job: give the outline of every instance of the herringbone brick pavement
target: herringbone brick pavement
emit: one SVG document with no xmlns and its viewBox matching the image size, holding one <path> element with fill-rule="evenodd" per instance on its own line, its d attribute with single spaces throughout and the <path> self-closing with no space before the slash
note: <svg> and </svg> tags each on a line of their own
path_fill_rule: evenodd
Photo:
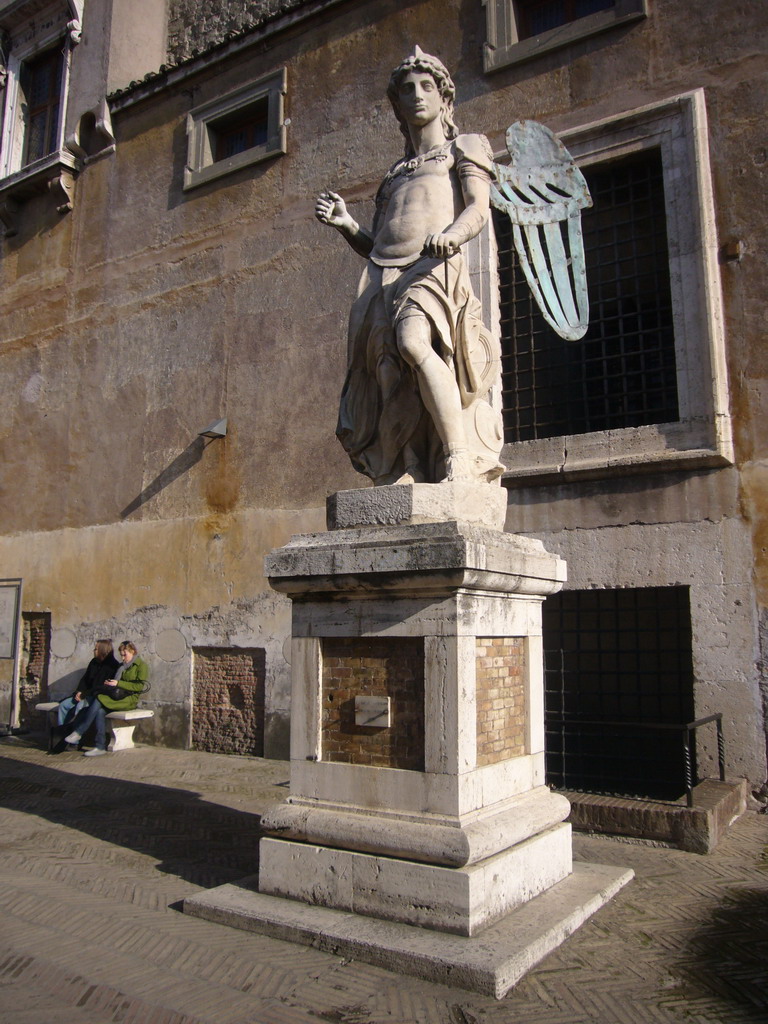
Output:
<svg viewBox="0 0 768 1024">
<path fill-rule="evenodd" d="M 17 739 L 0 741 L 0 1024 L 444 1024 L 764 1024 L 768 1019 L 768 816 L 745 814 L 714 854 L 704 857 L 640 843 L 577 835 L 574 850 L 577 858 L 634 867 L 636 879 L 501 1001 L 397 975 L 363 964 L 181 915 L 177 907 L 183 897 L 256 871 L 260 812 L 286 795 L 286 763 L 144 747 L 91 761 L 75 753 L 49 757 L 36 742 Z"/>
</svg>

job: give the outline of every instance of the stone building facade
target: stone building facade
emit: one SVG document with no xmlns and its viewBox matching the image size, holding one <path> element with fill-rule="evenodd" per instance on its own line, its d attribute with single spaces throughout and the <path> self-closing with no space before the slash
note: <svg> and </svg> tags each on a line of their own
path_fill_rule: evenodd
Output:
<svg viewBox="0 0 768 1024">
<path fill-rule="evenodd" d="M 568 562 L 569 583 L 546 610 L 547 700 L 552 779 L 557 784 L 643 794 L 642 775 L 679 786 L 678 724 L 722 712 L 728 775 L 765 781 L 768 496 L 765 358 L 765 191 L 766 14 L 760 6 L 661 0 L 596 0 L 582 8 L 525 0 L 227 0 L 13 0 L 0 3 L 2 134 L 0 138 L 0 275 L 3 309 L 0 352 L 5 408 L 0 428 L 2 576 L 23 578 L 23 611 L 48 646 L 21 679 L 41 678 L 52 695 L 71 692 L 97 637 L 133 638 L 151 666 L 153 722 L 142 724 L 142 740 L 175 746 L 200 745 L 269 756 L 287 756 L 289 715 L 288 604 L 263 578 L 263 556 L 294 534 L 324 529 L 326 496 L 362 485 L 333 436 L 346 356 L 346 318 L 360 269 L 358 258 L 312 218 L 314 195 L 328 186 L 343 194 L 360 223 L 370 223 L 376 185 L 403 145 L 385 95 L 389 71 L 416 43 L 443 59 L 457 83 L 456 119 L 462 130 L 483 132 L 503 162 L 505 127 L 521 117 L 542 121 L 560 135 L 586 174 L 596 203 L 585 221 L 594 325 L 583 343 L 552 342 L 522 296 L 505 226 L 497 223 L 498 255 L 475 282 L 503 336 L 507 530 L 535 536 Z M 699 774 L 716 770 L 714 732 L 704 725 L 695 741 Z M 4 711 L 11 715 L 11 669 L 1 662 Z M 200 436 L 207 426 L 225 417 L 226 437 Z"/>
</svg>

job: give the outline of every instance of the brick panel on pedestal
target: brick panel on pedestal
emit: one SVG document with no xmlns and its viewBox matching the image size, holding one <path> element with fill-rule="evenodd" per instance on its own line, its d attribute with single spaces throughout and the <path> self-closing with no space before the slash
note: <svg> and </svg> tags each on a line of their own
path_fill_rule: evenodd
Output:
<svg viewBox="0 0 768 1024">
<path fill-rule="evenodd" d="M 524 638 L 478 638 L 476 643 L 477 766 L 487 765 L 525 754 L 525 722 L 526 716 L 524 682 Z"/>
<path fill-rule="evenodd" d="M 221 648 L 194 648 L 194 669 L 192 727 L 192 749 L 221 753 L 263 756 L 264 727 L 265 649 Z"/>
<path fill-rule="evenodd" d="M 322 760 L 420 771 L 424 771 L 424 638 L 411 638 L 325 638 L 322 644 Z M 355 725 L 355 696 L 390 697 L 391 724 L 389 728 L 373 728 Z"/>
</svg>

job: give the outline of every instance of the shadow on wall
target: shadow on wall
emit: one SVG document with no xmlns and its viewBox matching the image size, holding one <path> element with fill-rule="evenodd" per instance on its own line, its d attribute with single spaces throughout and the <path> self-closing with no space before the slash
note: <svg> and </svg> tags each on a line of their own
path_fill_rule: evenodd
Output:
<svg viewBox="0 0 768 1024">
<path fill-rule="evenodd" d="M 120 513 L 121 518 L 125 519 L 145 504 L 182 475 L 187 472 L 200 460 L 205 449 L 210 442 L 204 438 L 198 436 L 164 469 L 145 487 L 143 491 L 128 504 Z"/>
<path fill-rule="evenodd" d="M 157 861 L 157 870 L 206 888 L 234 881 L 258 871 L 258 841 L 261 836 L 260 815 L 232 809 L 202 800 L 195 792 L 99 776 L 74 774 L 5 757 L 0 754 L 0 807 L 36 816 L 151 857 Z M 63 753 L 61 759 L 80 759 L 83 755 Z"/>
<path fill-rule="evenodd" d="M 47 700 L 51 701 L 60 701 L 76 692 L 77 687 L 85 672 L 85 668 L 81 667 L 76 670 L 71 671 L 61 676 L 49 684 Z"/>
</svg>

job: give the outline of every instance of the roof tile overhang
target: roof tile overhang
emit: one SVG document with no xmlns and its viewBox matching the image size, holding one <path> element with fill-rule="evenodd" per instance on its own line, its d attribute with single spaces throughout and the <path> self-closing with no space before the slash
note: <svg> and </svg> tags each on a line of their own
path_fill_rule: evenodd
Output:
<svg viewBox="0 0 768 1024">
<path fill-rule="evenodd" d="M 133 82 L 125 88 L 114 92 L 107 97 L 111 112 L 121 111 L 181 83 L 220 61 L 238 54 L 296 25 L 330 9 L 361 0 L 287 0 L 282 8 L 276 12 L 262 16 L 243 29 L 228 34 L 226 38 L 201 52 L 194 52 L 190 57 L 176 63 L 162 64 L 158 71 L 147 74 L 142 80 Z"/>
</svg>

